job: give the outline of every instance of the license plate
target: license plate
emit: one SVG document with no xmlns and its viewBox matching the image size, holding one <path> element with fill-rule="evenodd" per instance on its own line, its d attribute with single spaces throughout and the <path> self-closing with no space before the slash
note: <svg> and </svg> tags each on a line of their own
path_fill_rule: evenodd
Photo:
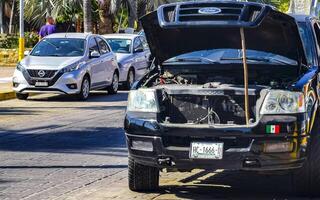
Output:
<svg viewBox="0 0 320 200">
<path fill-rule="evenodd" d="M 43 87 L 47 87 L 48 86 L 48 82 L 37 82 L 36 81 L 35 86 Z"/>
<path fill-rule="evenodd" d="M 223 157 L 223 143 L 217 143 L 199 142 L 192 142 L 190 148 L 190 152 L 189 157 L 193 159 L 222 159 Z"/>
</svg>

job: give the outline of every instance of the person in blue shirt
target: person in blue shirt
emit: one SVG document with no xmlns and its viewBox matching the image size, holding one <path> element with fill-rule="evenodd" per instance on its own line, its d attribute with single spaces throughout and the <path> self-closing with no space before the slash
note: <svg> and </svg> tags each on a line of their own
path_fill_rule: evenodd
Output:
<svg viewBox="0 0 320 200">
<path fill-rule="evenodd" d="M 43 25 L 40 30 L 39 33 L 40 39 L 46 36 L 56 32 L 56 28 L 55 26 L 53 17 L 49 16 L 48 18 L 47 16 L 47 21 L 46 25 Z"/>
</svg>

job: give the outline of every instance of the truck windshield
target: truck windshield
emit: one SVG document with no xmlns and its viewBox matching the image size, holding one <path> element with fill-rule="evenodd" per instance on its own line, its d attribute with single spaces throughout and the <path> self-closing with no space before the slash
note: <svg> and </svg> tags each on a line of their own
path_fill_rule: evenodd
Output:
<svg viewBox="0 0 320 200">
<path fill-rule="evenodd" d="M 209 63 L 242 63 L 242 49 L 214 49 L 212 50 L 204 50 L 192 52 L 184 54 L 168 59 L 165 63 L 189 62 L 197 62 L 206 64 Z M 297 61 L 287 58 L 283 56 L 270 53 L 266 52 L 251 50 L 247 50 L 247 59 L 248 63 L 262 64 L 285 65 L 297 65 Z"/>
<path fill-rule="evenodd" d="M 312 34 L 308 28 L 305 22 L 299 22 L 298 24 L 300 35 L 301 38 L 303 43 L 305 52 L 306 54 L 308 65 L 312 65 L 313 61 L 312 57 L 313 53 L 312 54 L 313 49 Z"/>
<path fill-rule="evenodd" d="M 33 56 L 41 56 L 46 57 L 44 56 L 65 57 L 71 57 L 82 56 L 84 55 L 85 47 L 85 40 L 83 39 L 62 38 L 61 38 L 47 38 L 42 40 L 35 46 L 30 55 Z"/>
</svg>

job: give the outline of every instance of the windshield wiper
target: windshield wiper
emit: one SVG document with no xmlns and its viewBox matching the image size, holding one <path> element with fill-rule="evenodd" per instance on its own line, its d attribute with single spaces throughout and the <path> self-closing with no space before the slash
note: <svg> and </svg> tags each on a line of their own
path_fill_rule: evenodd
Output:
<svg viewBox="0 0 320 200">
<path fill-rule="evenodd" d="M 165 63 L 180 62 L 195 62 L 200 63 L 198 62 L 204 63 L 208 63 L 213 64 L 217 63 L 217 61 L 209 59 L 210 58 L 202 57 L 197 57 L 193 58 L 179 58 L 171 59 L 167 61 L 165 61 Z"/>
<path fill-rule="evenodd" d="M 52 46 L 56 48 L 57 49 L 61 48 L 60 47 L 48 41 L 44 40 L 43 41 Z"/>
</svg>

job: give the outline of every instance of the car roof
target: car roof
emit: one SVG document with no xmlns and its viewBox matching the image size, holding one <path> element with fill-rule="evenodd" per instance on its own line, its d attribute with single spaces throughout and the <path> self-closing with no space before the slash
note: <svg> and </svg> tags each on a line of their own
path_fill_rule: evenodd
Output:
<svg viewBox="0 0 320 200">
<path fill-rule="evenodd" d="M 140 36 L 141 35 L 133 34 L 117 33 L 115 34 L 107 34 L 103 35 L 103 37 L 108 38 L 114 38 L 133 39 L 136 37 Z"/>
<path fill-rule="evenodd" d="M 73 38 L 82 39 L 86 39 L 90 36 L 95 34 L 87 33 L 53 33 L 55 34 L 51 34 L 45 37 L 46 38 Z"/>
</svg>

